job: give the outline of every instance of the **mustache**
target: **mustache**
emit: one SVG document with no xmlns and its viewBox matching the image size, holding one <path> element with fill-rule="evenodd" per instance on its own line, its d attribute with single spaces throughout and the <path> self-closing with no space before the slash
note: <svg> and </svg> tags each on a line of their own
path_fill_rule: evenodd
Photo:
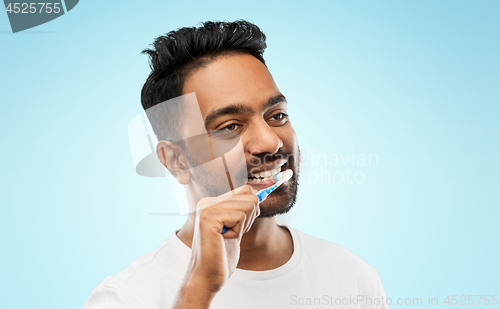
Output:
<svg viewBox="0 0 500 309">
<path fill-rule="evenodd" d="M 291 165 L 291 162 L 293 162 L 293 154 L 289 152 L 283 151 L 279 151 L 273 154 L 269 153 L 256 154 L 258 155 L 253 155 L 247 163 L 247 170 L 249 171 L 253 168 L 268 164 L 271 164 L 276 161 L 284 159 L 288 163 L 286 164 Z"/>
</svg>

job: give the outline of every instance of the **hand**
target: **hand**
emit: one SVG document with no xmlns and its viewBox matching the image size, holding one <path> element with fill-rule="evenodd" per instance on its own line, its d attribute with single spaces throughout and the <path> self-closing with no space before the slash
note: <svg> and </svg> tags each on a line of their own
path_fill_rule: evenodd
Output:
<svg viewBox="0 0 500 309">
<path fill-rule="evenodd" d="M 192 309 L 196 308 L 203 309 L 209 308 L 212 299 L 235 270 L 239 259 L 241 238 L 245 232 L 249 231 L 256 217 L 260 216 L 259 200 L 250 186 L 246 185 L 218 197 L 201 199 L 198 203 L 192 246 L 192 256 L 190 265 L 183 283 L 173 303 L 175 309 L 188 308 Z M 228 229 L 224 234 L 220 233 L 225 225 Z"/>
<path fill-rule="evenodd" d="M 234 271 L 238 263 L 240 252 L 240 244 L 243 234 L 249 231 L 256 217 L 260 216 L 259 200 L 250 186 L 246 185 L 218 197 L 201 199 L 197 206 L 197 213 L 192 246 L 192 260 L 188 273 L 189 277 L 206 290 L 212 293 L 217 293 Z M 220 234 L 224 225 L 228 229 L 224 234 Z"/>
</svg>

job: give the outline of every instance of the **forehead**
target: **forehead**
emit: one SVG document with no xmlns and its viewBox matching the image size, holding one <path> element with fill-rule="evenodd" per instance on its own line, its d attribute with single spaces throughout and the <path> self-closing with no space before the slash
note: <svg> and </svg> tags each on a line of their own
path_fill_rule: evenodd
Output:
<svg viewBox="0 0 500 309">
<path fill-rule="evenodd" d="M 205 118 L 210 112 L 223 107 L 234 104 L 238 104 L 245 105 L 257 112 L 261 106 L 271 98 L 280 93 L 269 71 L 265 65 L 252 55 L 246 54 L 233 54 L 219 57 L 207 65 L 196 70 L 187 77 L 184 84 L 183 94 L 195 92 L 197 97 L 202 117 Z"/>
</svg>

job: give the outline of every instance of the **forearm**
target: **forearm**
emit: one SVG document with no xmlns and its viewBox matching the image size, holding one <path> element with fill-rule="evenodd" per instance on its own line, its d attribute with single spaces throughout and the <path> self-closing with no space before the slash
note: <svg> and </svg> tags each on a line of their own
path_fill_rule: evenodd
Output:
<svg viewBox="0 0 500 309">
<path fill-rule="evenodd" d="M 211 302 L 216 294 L 216 292 L 210 290 L 200 282 L 191 280 L 184 283 L 177 294 L 175 299 L 173 303 L 173 309 L 206 309 L 210 308 Z"/>
</svg>

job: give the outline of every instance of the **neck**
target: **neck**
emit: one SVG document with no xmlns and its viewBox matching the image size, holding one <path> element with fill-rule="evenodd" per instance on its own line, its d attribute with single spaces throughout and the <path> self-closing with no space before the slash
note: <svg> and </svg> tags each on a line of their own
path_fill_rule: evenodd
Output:
<svg viewBox="0 0 500 309">
<path fill-rule="evenodd" d="M 246 270 L 261 271 L 274 269 L 283 265 L 291 258 L 293 251 L 293 243 L 292 238 L 288 230 L 277 225 L 276 218 L 257 218 L 249 231 L 243 235 L 240 245 L 240 257 L 237 268 Z M 181 241 L 191 248 L 193 239 L 195 219 L 195 215 L 190 215 L 187 221 L 179 231 L 177 235 Z"/>
</svg>

